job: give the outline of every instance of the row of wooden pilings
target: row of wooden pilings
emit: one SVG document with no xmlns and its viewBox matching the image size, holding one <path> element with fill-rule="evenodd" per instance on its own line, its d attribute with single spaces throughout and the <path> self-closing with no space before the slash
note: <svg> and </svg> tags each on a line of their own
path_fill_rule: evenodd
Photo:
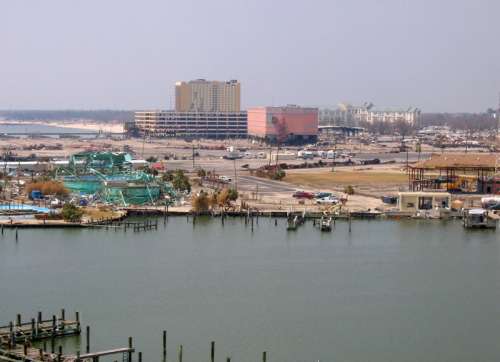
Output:
<svg viewBox="0 0 500 362">
<path fill-rule="evenodd" d="M 23 355 L 18 355 L 15 360 L 24 361 L 55 361 L 59 362 L 72 361 L 80 362 L 90 360 L 93 362 L 98 362 L 100 356 L 123 353 L 125 357 L 122 362 L 132 362 L 132 356 L 135 351 L 132 337 L 128 337 L 128 347 L 98 352 L 90 352 L 90 334 L 91 330 L 89 325 L 85 327 L 85 337 L 83 354 L 78 350 L 74 355 L 63 355 L 63 349 L 62 345 L 56 346 L 56 338 L 62 338 L 81 334 L 80 319 L 79 313 L 75 311 L 75 320 L 66 320 L 66 316 L 65 309 L 61 309 L 61 314 L 59 318 L 53 315 L 51 319 L 43 320 L 41 311 L 36 318 L 32 318 L 30 322 L 22 322 L 21 314 L 17 314 L 15 323 L 11 321 L 8 326 L 0 327 L 0 350 L 7 346 L 7 352 L 16 350 L 21 351 L 15 346 L 22 342 L 23 346 Z M 162 351 L 163 361 L 167 362 L 167 330 L 162 330 Z M 178 362 L 183 362 L 184 354 L 183 344 L 178 346 L 177 355 Z M 210 343 L 210 361 L 215 362 L 215 340 Z M 35 349 L 31 346 L 33 342 L 41 342 L 40 348 Z M 262 352 L 262 362 L 267 362 L 267 351 Z M 137 353 L 137 361 L 142 362 L 143 355 L 141 351 Z M 1 344 L 6 340 L 2 337 L 8 333 L 9 336 L 7 345 Z M 33 359 L 33 353 L 39 354 L 39 358 Z M 228 356 L 225 362 L 230 362 L 232 357 Z M 50 338 L 50 351 L 47 343 Z M 0 361 L 2 355 L 0 352 Z"/>
</svg>

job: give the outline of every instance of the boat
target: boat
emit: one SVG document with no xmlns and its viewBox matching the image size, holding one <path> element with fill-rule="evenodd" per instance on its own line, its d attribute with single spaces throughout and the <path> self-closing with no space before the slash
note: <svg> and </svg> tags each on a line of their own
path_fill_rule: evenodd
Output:
<svg viewBox="0 0 500 362">
<path fill-rule="evenodd" d="M 320 229 L 321 231 L 330 232 L 332 229 L 332 217 L 329 217 L 323 216 L 320 221 Z"/>
<path fill-rule="evenodd" d="M 488 210 L 480 208 L 472 209 L 464 211 L 463 222 L 463 227 L 470 229 L 496 229 L 498 217 L 492 212 Z"/>
<path fill-rule="evenodd" d="M 305 222 L 305 210 L 302 214 L 297 214 L 292 212 L 288 212 L 287 215 L 287 230 L 295 230 L 301 225 Z"/>
</svg>

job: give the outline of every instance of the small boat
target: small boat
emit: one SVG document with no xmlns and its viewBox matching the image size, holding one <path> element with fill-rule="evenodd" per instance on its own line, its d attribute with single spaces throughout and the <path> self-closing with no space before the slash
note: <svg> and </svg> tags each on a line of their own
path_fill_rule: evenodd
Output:
<svg viewBox="0 0 500 362">
<path fill-rule="evenodd" d="M 472 229 L 496 229 L 497 225 L 497 221 L 498 217 L 492 212 L 481 208 L 471 209 L 464 212 L 463 220 L 463 224 L 465 228 Z"/>
<path fill-rule="evenodd" d="M 330 232 L 332 229 L 332 217 L 322 217 L 320 221 L 320 229 L 321 231 Z"/>
<path fill-rule="evenodd" d="M 299 214 L 295 214 L 291 212 L 288 212 L 287 217 L 287 230 L 295 230 L 301 225 L 305 222 L 305 210 L 303 213 Z"/>
</svg>

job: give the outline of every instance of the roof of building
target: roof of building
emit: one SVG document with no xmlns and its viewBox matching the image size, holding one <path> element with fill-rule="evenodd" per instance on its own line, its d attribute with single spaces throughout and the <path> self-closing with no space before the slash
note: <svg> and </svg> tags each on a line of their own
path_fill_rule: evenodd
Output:
<svg viewBox="0 0 500 362">
<path fill-rule="evenodd" d="M 421 161 L 412 166 L 413 168 L 432 169 L 445 169 L 456 168 L 454 169 L 473 168 L 477 169 L 486 168 L 496 168 L 499 160 L 496 154 L 483 154 L 461 153 L 459 154 L 433 154 L 430 159 Z"/>
<path fill-rule="evenodd" d="M 398 196 L 417 196 L 422 197 L 420 196 L 429 197 L 451 197 L 451 194 L 447 192 L 441 191 L 428 191 L 430 192 L 424 191 L 407 191 L 405 192 L 400 192 L 399 191 Z"/>
</svg>

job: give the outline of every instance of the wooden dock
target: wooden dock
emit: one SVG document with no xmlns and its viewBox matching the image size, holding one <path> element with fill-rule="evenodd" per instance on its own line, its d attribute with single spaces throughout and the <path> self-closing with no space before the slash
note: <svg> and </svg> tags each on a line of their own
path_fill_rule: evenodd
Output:
<svg viewBox="0 0 500 362">
<path fill-rule="evenodd" d="M 77 336 L 81 334 L 81 325 L 78 311 L 75 314 L 75 320 L 67 320 L 65 317 L 65 311 L 63 308 L 59 317 L 54 316 L 50 319 L 42 319 L 42 312 L 38 312 L 37 319 L 33 318 L 28 322 L 23 322 L 20 314 L 17 315 L 15 323 L 11 322 L 7 325 L 0 327 L 0 362 L 7 362 L 98 362 L 100 357 L 115 355 L 121 355 L 120 359 L 124 362 L 132 362 L 132 356 L 135 351 L 132 342 L 132 337 L 129 337 L 128 347 L 117 348 L 94 352 L 90 352 L 90 328 L 86 326 L 86 345 L 85 354 L 78 351 L 75 353 L 63 354 L 62 346 L 59 345 L 57 352 L 55 348 L 55 340 L 70 336 Z M 40 342 L 43 341 L 43 348 L 34 348 L 34 342 Z M 46 339 L 50 339 L 50 352 L 47 348 Z M 140 354 L 139 362 L 142 358 L 142 354 Z"/>
<path fill-rule="evenodd" d="M 50 320 L 42 320 L 42 313 L 38 311 L 38 318 L 33 318 L 28 322 L 23 322 L 20 315 L 16 315 L 16 321 L 0 328 L 0 362 L 98 362 L 101 357 L 108 359 L 111 355 L 114 361 L 129 362 L 142 362 L 142 351 L 135 354 L 136 350 L 133 345 L 133 337 L 128 337 L 128 343 L 125 347 L 113 348 L 94 352 L 90 352 L 90 326 L 84 327 L 85 343 L 82 347 L 83 351 L 77 350 L 63 353 L 63 347 L 59 342 L 57 350 L 55 340 L 71 336 L 80 335 L 81 331 L 79 313 L 75 312 L 76 320 L 65 320 L 65 310 L 62 308 L 60 317 L 53 316 Z M 154 356 L 148 359 L 152 361 L 173 361 L 183 362 L 183 344 L 179 345 L 176 353 L 169 352 L 169 358 L 167 358 L 167 331 L 163 330 L 162 337 L 157 340 L 162 342 L 162 353 L 155 358 Z M 215 362 L 215 341 L 210 341 L 210 353 L 209 362 Z M 262 362 L 267 362 L 267 353 L 265 350 L 262 354 Z M 47 339 L 50 339 L 50 351 L 47 347 Z M 232 357 L 226 357 L 225 361 L 230 362 Z"/>
<path fill-rule="evenodd" d="M 22 322 L 20 313 L 16 316 L 16 322 L 10 322 L 9 325 L 4 326 L 0 326 L 0 346 L 8 345 L 12 347 L 19 343 L 24 343 L 65 336 L 78 335 L 81 333 L 81 329 L 78 312 L 75 313 L 75 320 L 67 320 L 65 317 L 65 312 L 62 308 L 60 317 L 52 316 L 52 318 L 47 320 L 42 319 L 42 313 L 39 311 L 37 318 L 33 318 L 28 322 Z"/>
</svg>

